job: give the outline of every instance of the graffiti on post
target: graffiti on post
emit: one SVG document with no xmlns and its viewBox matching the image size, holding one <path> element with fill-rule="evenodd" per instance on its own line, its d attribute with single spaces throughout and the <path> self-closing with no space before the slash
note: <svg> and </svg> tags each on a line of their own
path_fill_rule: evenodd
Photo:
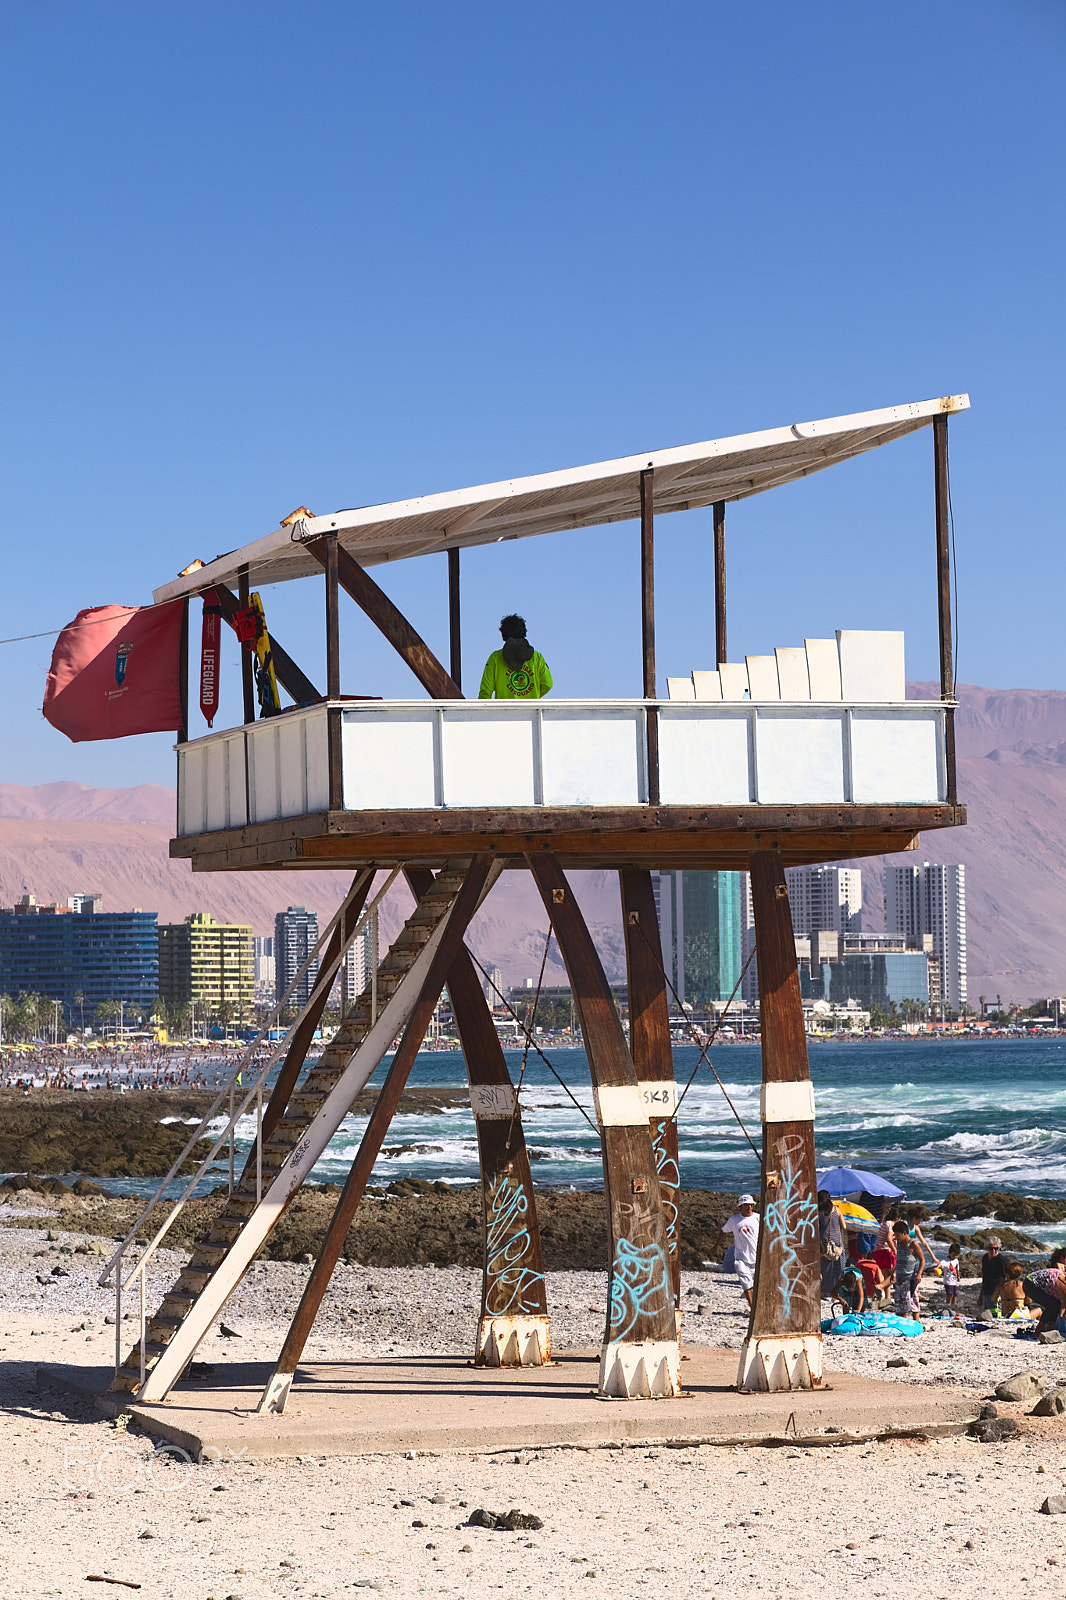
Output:
<svg viewBox="0 0 1066 1600">
<path fill-rule="evenodd" d="M 651 1121 L 652 1142 L 662 1197 L 662 1205 L 667 1228 L 668 1246 L 672 1254 L 677 1251 L 678 1243 L 678 1209 L 676 1198 L 680 1182 L 677 1160 L 668 1151 L 666 1145 L 666 1133 L 671 1124 L 669 1120 L 656 1120 Z"/>
<path fill-rule="evenodd" d="M 532 1249 L 528 1218 L 529 1202 L 524 1186 L 510 1174 L 501 1173 L 493 1180 L 486 1198 L 487 1223 L 486 1238 L 486 1285 L 485 1308 L 488 1315 L 536 1315 L 544 1313 L 543 1273 L 527 1265 Z"/>
<path fill-rule="evenodd" d="M 611 1274 L 609 1338 L 612 1342 L 628 1338 L 640 1317 L 659 1315 L 671 1301 L 666 1254 L 661 1242 L 639 1247 L 623 1236 L 617 1240 Z"/>
<path fill-rule="evenodd" d="M 806 1272 L 798 1249 L 817 1236 L 818 1222 L 817 1202 L 804 1184 L 802 1162 L 797 1168 L 796 1159 L 802 1156 L 803 1141 L 793 1136 L 784 1138 L 778 1148 L 778 1182 L 764 1208 L 763 1224 L 771 1250 L 779 1251 L 778 1276 L 781 1315 L 785 1321 L 791 1321 L 793 1302 L 797 1299 L 810 1310 L 814 1279 Z M 821 1308 L 816 1293 L 814 1299 L 816 1310 Z"/>
</svg>

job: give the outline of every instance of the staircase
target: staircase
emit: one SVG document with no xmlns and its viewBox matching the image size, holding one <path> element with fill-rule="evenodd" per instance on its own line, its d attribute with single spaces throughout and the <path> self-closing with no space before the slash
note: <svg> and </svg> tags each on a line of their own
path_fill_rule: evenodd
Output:
<svg viewBox="0 0 1066 1600">
<path fill-rule="evenodd" d="M 139 1340 L 117 1371 L 110 1389 L 136 1395 L 143 1400 L 161 1400 L 166 1396 L 320 1156 L 413 1009 L 470 864 L 466 860 L 447 863 L 423 895 L 377 971 L 378 1019 L 373 1020 L 370 993 L 365 991 L 292 1096 L 281 1119 L 263 1145 L 260 1164 L 254 1150 L 224 1210 L 197 1246 Z"/>
</svg>

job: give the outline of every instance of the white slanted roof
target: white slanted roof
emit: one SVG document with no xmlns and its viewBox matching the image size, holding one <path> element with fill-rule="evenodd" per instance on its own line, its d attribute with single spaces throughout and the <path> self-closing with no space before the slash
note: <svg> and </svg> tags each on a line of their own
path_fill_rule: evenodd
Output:
<svg viewBox="0 0 1066 1600">
<path fill-rule="evenodd" d="M 240 566 L 248 564 L 252 585 L 272 583 L 322 571 L 302 542 L 335 531 L 342 545 L 365 567 L 419 555 L 637 518 L 639 514 L 639 474 L 653 466 L 655 515 L 743 499 L 824 469 L 929 425 L 935 417 L 968 409 L 968 395 L 954 396 L 784 427 L 387 504 L 303 518 L 154 590 L 156 602 L 201 592 L 215 581 L 234 582 Z"/>
</svg>

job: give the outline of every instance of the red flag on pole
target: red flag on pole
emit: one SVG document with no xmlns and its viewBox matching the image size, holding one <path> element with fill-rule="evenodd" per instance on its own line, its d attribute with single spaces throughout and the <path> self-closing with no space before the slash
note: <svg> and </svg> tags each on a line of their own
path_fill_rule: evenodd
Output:
<svg viewBox="0 0 1066 1600">
<path fill-rule="evenodd" d="M 216 595 L 212 591 L 204 596 L 202 627 L 201 667 L 200 680 L 200 708 L 210 728 L 219 705 L 219 664 L 221 629 L 221 609 L 218 605 Z"/>
<path fill-rule="evenodd" d="M 184 600 L 177 600 L 157 606 L 134 608 L 113 605 L 82 610 L 60 634 L 53 651 L 43 708 L 45 718 L 74 742 L 111 739 L 148 732 L 180 730 L 183 721 L 179 667 Z"/>
</svg>

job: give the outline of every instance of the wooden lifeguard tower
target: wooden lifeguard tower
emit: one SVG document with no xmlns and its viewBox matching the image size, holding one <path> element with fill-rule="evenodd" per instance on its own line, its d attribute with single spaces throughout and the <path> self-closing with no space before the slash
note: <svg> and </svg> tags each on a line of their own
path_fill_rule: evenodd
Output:
<svg viewBox="0 0 1066 1600">
<path fill-rule="evenodd" d="M 330 515 L 293 514 L 276 532 L 163 585 L 155 601 L 202 599 L 239 627 L 254 586 L 324 574 L 327 680 L 323 694 L 273 638 L 272 665 L 293 706 L 257 721 L 250 656 L 244 655 L 244 725 L 194 738 L 179 730 L 177 835 L 170 849 L 198 870 L 348 868 L 354 882 L 320 946 L 320 976 L 282 1047 L 227 1100 L 229 1133 L 241 1112 L 257 1116 L 257 1140 L 240 1174 L 230 1165 L 229 1201 L 151 1318 L 144 1311 L 145 1264 L 170 1225 L 166 1219 L 124 1280 L 135 1228 L 107 1268 L 117 1285 L 141 1283 L 141 1336 L 131 1352 L 116 1351 L 115 1390 L 164 1399 L 391 1045 L 400 1037 L 350 1175 L 259 1409 L 283 1411 L 306 1339 L 441 990 L 448 986 L 468 1071 L 484 1195 L 485 1261 L 477 1362 L 532 1366 L 550 1360 L 551 1343 L 535 1203 L 517 1098 L 464 933 L 502 869 L 532 872 L 569 974 L 591 1073 L 610 1219 L 609 1304 L 598 1378 L 602 1395 L 664 1397 L 679 1393 L 676 1098 L 665 976 L 650 873 L 654 867 L 751 871 L 762 1029 L 762 1225 L 751 1319 L 737 1377 L 740 1388 L 816 1387 L 821 1375 L 819 1255 L 811 1084 L 784 867 L 912 849 L 922 831 L 965 822 L 956 794 L 946 424 L 969 400 L 953 396 Z M 932 426 L 941 698 L 906 700 L 902 634 L 847 631 L 730 663 L 726 632 L 725 507 L 928 427 Z M 460 685 L 459 551 L 466 546 L 640 519 L 644 696 L 637 700 L 466 701 Z M 660 698 L 656 673 L 653 564 L 655 514 L 714 506 L 715 654 Z M 308 1070 L 305 1060 L 333 981 L 382 871 L 405 874 L 417 904 L 378 970 L 376 1007 L 363 995 Z M 354 701 L 341 695 L 339 630 L 342 589 L 373 621 L 406 661 L 429 699 Z M 451 656 L 447 671 L 366 571 L 377 564 L 447 552 Z M 628 1042 L 566 868 L 616 869 L 624 913 L 630 1011 Z"/>
</svg>

